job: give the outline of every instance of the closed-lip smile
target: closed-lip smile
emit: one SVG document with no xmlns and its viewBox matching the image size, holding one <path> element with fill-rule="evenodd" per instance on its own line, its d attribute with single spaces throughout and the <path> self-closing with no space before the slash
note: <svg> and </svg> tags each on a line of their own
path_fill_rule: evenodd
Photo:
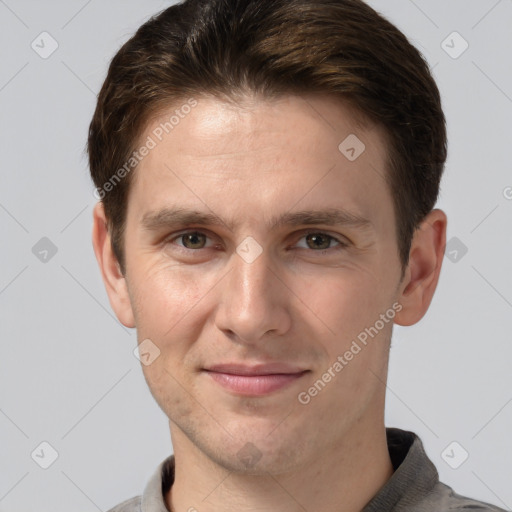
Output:
<svg viewBox="0 0 512 512">
<path fill-rule="evenodd" d="M 274 392 L 287 386 L 296 380 L 300 378 L 309 371 L 300 367 L 286 363 L 265 363 L 252 365 L 236 363 L 224 363 L 210 366 L 204 370 L 213 380 L 229 391 L 236 394 L 250 396 L 262 396 Z"/>
</svg>

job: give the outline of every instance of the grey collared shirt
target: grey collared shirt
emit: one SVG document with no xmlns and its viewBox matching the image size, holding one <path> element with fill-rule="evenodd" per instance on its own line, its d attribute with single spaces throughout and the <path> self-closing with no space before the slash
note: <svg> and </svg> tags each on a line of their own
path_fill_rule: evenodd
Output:
<svg viewBox="0 0 512 512">
<path fill-rule="evenodd" d="M 440 482 L 437 470 L 426 454 L 421 440 L 415 433 L 395 428 L 386 428 L 388 447 L 394 470 L 393 475 L 364 508 L 362 512 L 428 512 L 459 511 L 463 510 L 505 512 L 505 510 L 484 502 L 459 495 L 448 486 Z M 107 512 L 169 512 L 165 504 L 164 495 L 172 485 L 174 480 L 174 456 L 171 455 L 161 462 L 147 484 L 142 495 L 131 498 L 112 508 Z"/>
</svg>

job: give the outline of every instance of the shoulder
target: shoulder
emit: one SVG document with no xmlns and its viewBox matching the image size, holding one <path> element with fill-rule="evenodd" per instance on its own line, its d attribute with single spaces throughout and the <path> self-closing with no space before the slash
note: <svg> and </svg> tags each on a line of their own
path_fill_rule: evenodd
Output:
<svg viewBox="0 0 512 512">
<path fill-rule="evenodd" d="M 141 502 L 142 496 L 136 496 L 126 500 L 110 509 L 106 512 L 141 512 Z"/>
<path fill-rule="evenodd" d="M 491 512 L 505 512 L 505 510 L 489 503 L 477 500 L 457 493 L 450 487 L 442 482 L 438 482 L 432 489 L 430 493 L 426 495 L 420 504 L 418 511 L 461 511 L 469 510 L 482 512 L 486 511 Z"/>
<path fill-rule="evenodd" d="M 380 512 L 384 509 L 396 512 L 444 512 L 470 511 L 506 512 L 503 508 L 466 496 L 457 493 L 449 486 L 440 481 L 437 469 L 426 453 L 421 439 L 413 432 L 387 427 L 386 432 L 390 457 L 395 471 L 389 480 L 364 510 L 364 512 Z"/>
</svg>

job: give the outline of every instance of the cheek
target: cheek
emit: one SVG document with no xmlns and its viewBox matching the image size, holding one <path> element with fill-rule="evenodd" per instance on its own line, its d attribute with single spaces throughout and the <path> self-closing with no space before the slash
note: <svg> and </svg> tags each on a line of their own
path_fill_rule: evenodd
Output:
<svg viewBox="0 0 512 512">
<path fill-rule="evenodd" d="M 213 285 L 212 278 L 205 278 L 198 273 L 177 265 L 167 265 L 161 262 L 147 265 L 138 271 L 136 281 L 132 283 L 131 297 L 135 312 L 137 327 L 140 336 L 153 337 L 163 342 L 173 336 L 173 332 L 180 324 L 184 318 L 197 312 L 197 306 Z"/>
<path fill-rule="evenodd" d="M 375 285 L 375 279 L 371 273 L 345 268 L 319 274 L 313 277 L 302 277 L 292 286 L 296 295 L 323 324 L 328 327 L 330 332 L 338 338 L 346 339 L 347 335 L 351 335 L 353 330 L 372 317 L 373 313 L 378 311 L 379 305 L 384 300 L 379 295 L 379 289 Z"/>
<path fill-rule="evenodd" d="M 377 287 L 374 275 L 369 272 L 338 271 L 320 279 L 302 281 L 302 287 L 299 292 L 318 319 L 317 333 L 325 332 L 325 335 L 318 335 L 317 342 L 321 342 L 325 349 L 327 358 L 324 362 L 325 367 L 319 369 L 321 373 L 328 370 L 337 360 L 338 356 L 346 357 L 341 372 L 333 372 L 336 376 L 328 386 L 335 395 L 339 391 L 339 396 L 358 395 L 370 386 L 378 382 L 372 372 L 382 375 L 382 362 L 386 360 L 388 341 L 391 332 L 393 316 L 388 314 L 384 323 L 381 319 L 381 314 L 392 313 L 390 299 L 386 294 L 386 286 Z M 322 400 L 330 400 L 328 392 Z"/>
<path fill-rule="evenodd" d="M 193 375 L 198 363 L 198 353 L 197 340 L 201 338 L 201 334 L 213 306 L 208 301 L 208 294 L 215 285 L 218 279 L 214 273 L 199 272 L 199 268 L 191 269 L 158 262 L 139 271 L 137 281 L 132 283 L 130 296 L 136 310 L 135 315 L 139 343 L 148 338 L 158 347 L 159 355 L 150 366 L 142 366 L 146 379 L 158 402 L 157 394 L 163 397 L 169 394 L 169 400 L 179 400 L 181 387 L 193 384 L 184 380 Z M 175 403 L 176 411 L 186 404 Z"/>
<path fill-rule="evenodd" d="M 183 392 L 183 387 L 188 387 L 187 383 L 183 382 L 183 377 L 173 368 L 168 365 L 166 356 L 162 355 L 153 362 L 147 366 L 142 365 L 143 373 L 147 384 L 154 399 L 167 416 L 172 420 L 174 418 L 186 417 L 195 411 L 192 402 L 187 398 L 187 394 Z"/>
</svg>

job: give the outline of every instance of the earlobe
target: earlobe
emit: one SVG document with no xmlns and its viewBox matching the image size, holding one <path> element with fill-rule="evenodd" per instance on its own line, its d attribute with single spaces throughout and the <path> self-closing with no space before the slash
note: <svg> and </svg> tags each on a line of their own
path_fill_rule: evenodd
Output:
<svg viewBox="0 0 512 512">
<path fill-rule="evenodd" d="M 439 278 L 444 255 L 446 240 L 447 216 L 441 209 L 434 209 L 426 217 L 414 234 L 411 246 L 409 262 L 405 275 L 399 290 L 398 300 L 402 306 L 402 310 L 395 315 L 395 323 L 404 326 L 414 325 L 426 314 L 432 300 Z"/>
<path fill-rule="evenodd" d="M 120 322 L 127 327 L 131 328 L 135 327 L 135 322 L 125 277 L 121 272 L 119 264 L 112 250 L 110 235 L 108 231 L 107 222 L 102 202 L 100 201 L 94 206 L 93 217 L 92 244 L 111 306 Z"/>
</svg>

